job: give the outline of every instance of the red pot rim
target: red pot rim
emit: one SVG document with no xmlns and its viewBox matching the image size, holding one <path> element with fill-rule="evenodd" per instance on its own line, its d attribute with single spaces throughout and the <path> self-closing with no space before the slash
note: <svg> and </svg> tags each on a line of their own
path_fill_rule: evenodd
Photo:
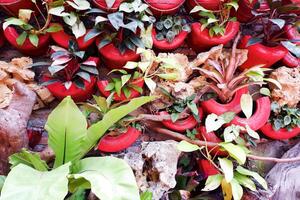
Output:
<svg viewBox="0 0 300 200">
<path fill-rule="evenodd" d="M 300 58 L 298 58 L 293 55 L 292 55 L 289 51 L 287 55 L 286 53 L 286 55 L 282 60 L 283 64 L 288 67 L 292 68 L 300 66 Z"/>
<path fill-rule="evenodd" d="M 175 121 L 177 122 L 172 122 L 172 120 L 163 120 L 162 123 L 163 125 L 171 130 L 180 132 L 184 132 L 189 129 L 191 129 L 197 126 L 198 125 L 198 121 L 196 120 L 192 114 L 191 114 L 186 118 L 182 119 Z M 198 107 L 199 117 L 201 121 L 203 117 L 203 111 L 201 107 Z M 169 113 L 165 111 L 161 111 L 160 113 L 159 111 L 159 115 L 169 115 Z"/>
<path fill-rule="evenodd" d="M 300 40 L 300 31 L 299 33 L 296 27 L 293 27 L 293 25 L 286 25 L 284 28 L 285 33 L 288 39 L 293 40 Z M 300 45 L 300 41 L 296 41 L 293 43 Z"/>
<path fill-rule="evenodd" d="M 118 10 L 118 9 L 120 5 L 123 1 L 124 0 L 117 1 L 119 0 L 116 0 L 112 7 L 108 9 L 106 4 L 105 0 L 100 0 L 100 3 L 99 0 L 93 0 L 94 5 L 95 5 L 100 8 L 104 10 L 110 11 L 114 11 Z"/>
<path fill-rule="evenodd" d="M 4 6 L 13 4 L 18 3 L 23 0 L 0 0 L 0 5 L 4 5 Z"/>
<path fill-rule="evenodd" d="M 176 49 L 182 45 L 188 34 L 189 33 L 185 31 L 181 31 L 178 35 L 176 35 L 172 42 L 168 42 L 167 39 L 159 40 L 156 39 L 156 31 L 154 27 L 152 30 L 152 34 L 153 46 L 158 49 L 163 50 L 172 50 Z"/>
<path fill-rule="evenodd" d="M 248 87 L 243 87 L 245 88 L 242 88 L 236 92 L 232 100 L 228 103 L 223 104 L 218 102 L 214 99 L 210 99 L 206 101 L 201 102 L 201 106 L 203 107 L 204 111 L 210 114 L 213 113 L 217 115 L 220 115 L 226 112 L 233 112 L 238 113 L 241 111 L 240 100 L 242 95 L 248 93 Z"/>
<path fill-rule="evenodd" d="M 298 127 L 293 128 L 291 131 L 289 131 L 285 128 L 282 128 L 277 131 L 273 129 L 272 124 L 268 122 L 260 129 L 263 134 L 268 137 L 277 140 L 283 140 L 290 139 L 294 137 L 295 137 L 300 134 L 300 128 Z"/>
<path fill-rule="evenodd" d="M 259 129 L 268 121 L 271 111 L 271 103 L 269 97 L 268 97 L 264 96 L 266 97 L 261 97 L 256 100 L 256 109 L 254 113 L 249 119 L 245 118 L 242 118 L 238 116 L 235 116 L 233 120 L 229 123 L 229 125 L 233 124 L 235 125 L 239 125 L 244 127 L 247 125 L 253 130 L 255 131 Z"/>
<path fill-rule="evenodd" d="M 149 2 L 152 0 L 145 0 L 145 3 L 152 9 L 156 11 L 163 12 L 170 12 L 180 8 L 185 1 L 186 0 L 177 0 L 178 1 L 174 3 L 173 2 L 176 1 L 176 0 L 171 1 L 165 0 L 162 0 L 162 2 L 167 2 L 169 3 L 163 3 L 157 2 L 154 1 L 158 1 L 160 0 L 155 0 L 153 1 L 155 2 Z M 171 5 L 167 7 L 161 5 Z M 171 4 L 170 1 L 171 2 L 172 2 Z M 174 6 L 171 6 L 172 5 Z"/>
<path fill-rule="evenodd" d="M 192 1 L 195 5 L 199 5 L 209 10 L 218 10 L 219 8 L 220 2 L 221 1 L 217 0 L 218 2 L 219 3 L 214 2 L 216 1 L 210 2 L 206 0 L 199 0 L 202 2 L 200 2 L 197 0 L 187 0 L 188 7 L 191 9 L 193 9 L 191 3 Z M 218 8 L 214 5 L 217 5 L 218 3 Z M 216 7 L 211 7 L 214 6 Z M 209 3 L 209 7 L 208 5 Z"/>
<path fill-rule="evenodd" d="M 125 133 L 119 134 L 121 135 L 115 136 L 105 135 L 105 136 L 101 138 L 98 144 L 98 150 L 105 152 L 117 152 L 125 149 L 131 146 L 138 138 L 141 134 L 142 132 L 139 130 L 135 128 L 130 126 Z"/>
</svg>

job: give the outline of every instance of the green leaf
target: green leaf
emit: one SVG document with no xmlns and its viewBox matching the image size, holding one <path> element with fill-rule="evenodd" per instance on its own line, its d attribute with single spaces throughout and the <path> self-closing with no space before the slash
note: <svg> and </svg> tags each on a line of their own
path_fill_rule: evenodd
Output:
<svg viewBox="0 0 300 200">
<path fill-rule="evenodd" d="M 127 88 L 129 87 L 123 87 L 122 90 L 126 98 L 129 98 L 131 95 L 131 91 Z"/>
<path fill-rule="evenodd" d="M 235 112 L 226 112 L 221 115 L 219 116 L 223 118 L 226 123 L 230 123 L 234 118 L 236 116 Z"/>
<path fill-rule="evenodd" d="M 118 96 L 122 95 L 121 94 L 122 83 L 121 80 L 117 79 L 113 79 L 114 81 L 115 90 Z"/>
<path fill-rule="evenodd" d="M 23 25 L 28 24 L 26 22 L 22 20 L 17 18 L 12 17 L 4 20 L 6 21 L 3 23 L 3 30 L 5 30 L 8 26 L 12 25 L 19 26 L 19 27 Z"/>
<path fill-rule="evenodd" d="M 140 200 L 152 200 L 153 195 L 152 192 L 148 191 L 146 191 L 142 193 L 140 197 Z"/>
<path fill-rule="evenodd" d="M 217 189 L 221 184 L 221 180 L 222 182 L 223 176 L 221 174 L 217 174 L 215 175 L 209 176 L 206 181 L 205 183 L 205 187 L 201 190 L 204 191 L 211 191 Z"/>
<path fill-rule="evenodd" d="M 267 182 L 257 173 L 244 168 L 242 166 L 238 166 L 236 169 L 237 173 L 238 171 L 239 173 L 244 175 L 253 177 L 266 191 L 268 188 Z"/>
<path fill-rule="evenodd" d="M 90 74 L 86 72 L 82 71 L 81 71 L 77 73 L 76 74 L 76 75 L 89 82 L 91 82 Z"/>
<path fill-rule="evenodd" d="M 222 117 L 218 116 L 217 115 L 213 113 L 213 114 L 208 115 L 205 121 L 205 126 L 208 133 L 214 131 L 218 130 L 223 125 L 226 123 L 224 119 Z"/>
<path fill-rule="evenodd" d="M 163 79 L 168 80 L 176 80 L 178 77 L 178 73 L 169 73 L 165 74 L 157 74 L 157 76 Z"/>
<path fill-rule="evenodd" d="M 297 45 L 289 41 L 282 41 L 281 44 L 287 49 L 298 58 L 300 58 L 300 49 L 299 45 Z"/>
<path fill-rule="evenodd" d="M 258 133 L 250 128 L 249 125 L 246 125 L 246 130 L 249 136 L 250 136 L 256 139 L 260 139 L 260 137 Z"/>
<path fill-rule="evenodd" d="M 118 158 L 110 157 L 91 157 L 80 160 L 73 168 L 74 173 L 72 176 L 76 179 L 83 178 L 89 181 L 91 185 L 91 190 L 99 199 L 112 200 L 140 200 L 139 191 L 136 182 L 135 177 L 129 165 L 123 160 Z"/>
<path fill-rule="evenodd" d="M 223 132 L 224 137 L 224 141 L 227 142 L 231 142 L 233 141 L 239 136 L 240 130 L 239 126 L 232 125 L 230 126 L 229 126 L 224 129 L 224 134 Z"/>
<path fill-rule="evenodd" d="M 50 33 L 55 32 L 61 31 L 63 29 L 62 26 L 58 25 L 54 25 L 50 26 L 47 30 L 46 28 L 46 32 Z"/>
<path fill-rule="evenodd" d="M 203 7 L 199 5 L 195 6 L 190 12 L 191 13 L 200 12 L 198 11 L 209 12 L 213 12 L 210 10 L 206 9 Z"/>
<path fill-rule="evenodd" d="M 198 145 L 192 144 L 184 140 L 180 141 L 177 145 L 177 149 L 183 152 L 191 152 L 196 151 L 201 149 Z"/>
<path fill-rule="evenodd" d="M 54 169 L 61 165 L 70 161 L 75 161 L 80 159 L 82 151 L 82 144 L 87 132 L 87 122 L 85 117 L 73 101 L 69 95 L 52 111 L 48 118 L 45 128 L 48 131 L 49 137 L 48 141 L 49 145 L 54 151 L 56 156 L 54 164 Z"/>
<path fill-rule="evenodd" d="M 251 95 L 249 94 L 243 94 L 241 97 L 240 103 L 241 107 L 241 108 L 247 119 L 248 119 L 252 116 L 253 106 L 253 100 Z"/>
<path fill-rule="evenodd" d="M 236 12 L 238 10 L 239 6 L 237 2 L 233 1 L 231 2 L 225 3 L 226 6 L 230 6 L 234 8 Z"/>
<path fill-rule="evenodd" d="M 273 84 L 281 90 L 282 90 L 282 86 L 281 85 L 277 80 L 270 78 L 265 78 L 262 80 L 269 82 Z"/>
<path fill-rule="evenodd" d="M 131 76 L 131 74 L 126 74 L 128 75 L 122 75 L 121 78 L 122 87 L 130 80 Z"/>
<path fill-rule="evenodd" d="M 17 44 L 20 46 L 22 46 L 24 43 L 26 39 L 27 35 L 27 34 L 24 30 L 18 37 L 16 40 Z"/>
<path fill-rule="evenodd" d="M 43 160 L 41 159 L 39 154 L 37 153 L 30 152 L 24 149 L 22 149 L 21 152 L 17 153 L 14 154 L 9 157 L 9 163 L 11 164 L 11 168 L 13 168 L 21 163 L 34 168 L 37 170 L 42 171 L 47 171 L 48 169 L 47 163 Z"/>
<path fill-rule="evenodd" d="M 69 173 L 69 169 L 70 163 L 66 164 L 48 172 L 44 172 L 38 171 L 24 164 L 20 164 L 12 169 L 8 175 L 6 179 L 3 187 L 1 193 L 0 200 L 27 200 L 32 199 L 55 200 L 63 200 L 68 193 L 68 180 L 67 176 Z"/>
<path fill-rule="evenodd" d="M 75 190 L 77 191 L 71 195 L 71 196 L 66 199 L 67 200 L 84 200 L 86 199 L 85 194 L 86 196 L 86 192 L 85 189 L 77 189 L 79 190 Z"/>
<path fill-rule="evenodd" d="M 102 120 L 92 125 L 88 130 L 84 143 L 84 148 L 81 152 L 81 156 L 83 156 L 92 148 L 111 126 L 118 122 L 121 119 L 127 115 L 141 106 L 155 99 L 157 97 L 151 96 L 146 96 L 144 97 L 134 98 L 127 104 L 111 110 L 104 115 Z"/>
<path fill-rule="evenodd" d="M 114 89 L 115 88 L 115 84 L 112 82 L 110 83 L 105 87 L 105 91 L 110 91 Z"/>
<path fill-rule="evenodd" d="M 281 19 L 269 19 L 269 21 L 270 21 L 276 25 L 281 29 L 283 28 L 285 24 L 285 20 Z"/>
<path fill-rule="evenodd" d="M 239 164 L 244 164 L 246 161 L 246 154 L 245 152 L 240 146 L 232 144 L 233 143 L 219 143 L 219 147 L 220 146 L 226 150 L 232 158 L 233 158 L 238 161 Z"/>
<path fill-rule="evenodd" d="M 6 179 L 6 176 L 2 175 L 0 175 L 0 190 L 1 192 Z"/>
<path fill-rule="evenodd" d="M 101 96 L 97 96 L 93 95 L 93 98 L 96 102 L 98 106 L 103 113 L 106 113 L 108 110 L 108 105 L 106 100 L 107 99 Z"/>
<path fill-rule="evenodd" d="M 267 96 L 270 96 L 271 94 L 270 90 L 267 88 L 261 88 L 260 90 L 260 94 Z"/>
<path fill-rule="evenodd" d="M 154 92 L 157 85 L 156 86 L 156 82 L 155 82 L 150 78 L 144 78 L 145 83 L 151 92 L 152 94 Z"/>
<path fill-rule="evenodd" d="M 256 188 L 255 184 L 251 179 L 246 176 L 239 173 L 235 173 L 234 175 L 234 179 L 236 179 L 239 183 L 241 185 L 245 187 L 246 187 L 252 191 L 257 191 Z"/>
<path fill-rule="evenodd" d="M 237 180 L 233 179 L 232 180 L 231 182 L 230 182 L 232 190 L 233 199 L 236 200 L 240 200 L 242 198 L 243 194 L 243 189 Z"/>
<path fill-rule="evenodd" d="M 226 158 L 218 158 L 221 168 L 225 177 L 225 179 L 227 182 L 228 184 L 233 178 L 233 165 L 232 161 Z"/>
</svg>

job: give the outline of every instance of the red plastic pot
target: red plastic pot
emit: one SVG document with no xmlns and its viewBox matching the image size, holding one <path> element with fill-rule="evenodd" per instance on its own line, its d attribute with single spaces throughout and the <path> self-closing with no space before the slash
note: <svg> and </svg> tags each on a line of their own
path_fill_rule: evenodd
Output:
<svg viewBox="0 0 300 200">
<path fill-rule="evenodd" d="M 98 150 L 111 153 L 121 151 L 131 146 L 138 138 L 141 134 L 141 131 L 135 128 L 131 127 L 129 127 L 126 132 L 121 134 L 122 135 L 115 136 L 105 135 L 100 141 L 98 145 Z"/>
<path fill-rule="evenodd" d="M 119 69 L 123 67 L 129 61 L 137 61 L 140 59 L 140 55 L 138 54 L 134 51 L 127 49 L 122 55 L 121 53 L 117 47 L 115 47 L 113 43 L 111 43 L 107 45 L 98 50 L 106 66 L 112 69 Z M 100 42 L 100 38 L 99 37 L 96 41 L 97 47 Z"/>
<path fill-rule="evenodd" d="M 137 91 L 131 88 L 129 89 L 131 93 L 131 94 L 129 98 L 126 98 L 126 97 L 123 91 L 122 91 L 120 96 L 116 93 L 114 94 L 113 99 L 113 100 L 118 102 L 123 101 L 128 99 L 132 99 L 140 96 L 141 94 Z M 97 82 L 97 84 L 98 88 L 102 95 L 105 95 L 103 96 L 108 97 L 111 93 L 112 92 L 108 91 L 105 90 L 106 86 L 110 83 L 106 80 L 101 80 Z M 144 79 L 140 78 L 142 79 L 137 79 L 131 82 L 130 84 L 134 85 L 140 88 L 143 88 L 144 84 Z"/>
<path fill-rule="evenodd" d="M 209 10 L 218 10 L 220 6 L 221 2 L 220 0 L 187 0 L 186 2 L 186 6 L 189 13 L 195 6 L 199 5 Z"/>
<path fill-rule="evenodd" d="M 71 96 L 74 101 L 77 102 L 81 102 L 85 101 L 91 97 L 95 90 L 94 87 L 97 81 L 96 77 L 91 76 L 91 82 L 89 82 L 85 80 L 83 80 L 84 84 L 84 89 L 80 88 L 77 87 L 75 83 L 72 83 L 71 87 L 68 89 L 67 90 L 62 82 L 56 82 L 48 85 L 47 87 L 50 92 L 58 99 L 61 100 L 68 96 Z M 52 79 L 48 77 L 44 77 L 44 81 L 48 81 Z"/>
<path fill-rule="evenodd" d="M 260 43 L 254 44 L 247 47 L 247 44 L 251 37 L 250 35 L 245 35 L 242 39 L 238 47 L 241 49 L 247 49 L 248 51 L 248 59 L 239 67 L 242 69 L 246 69 L 259 65 L 265 65 L 262 67 L 267 68 L 271 67 L 274 64 L 282 59 L 289 52 L 286 48 L 281 45 L 280 45 L 273 47 L 269 47 L 264 45 Z"/>
<path fill-rule="evenodd" d="M 184 132 L 189 129 L 192 129 L 198 125 L 198 121 L 195 119 L 193 115 L 189 115 L 187 118 L 176 120 L 178 121 L 172 122 L 172 120 L 163 120 L 162 123 L 164 126 L 171 130 L 179 132 Z M 203 111 L 201 107 L 198 108 L 199 115 L 200 121 L 203 117 Z M 163 111 L 158 114 L 162 115 L 169 115 L 169 113 L 165 111 Z"/>
<path fill-rule="evenodd" d="M 252 116 L 248 119 L 246 118 L 242 118 L 238 116 L 234 116 L 236 117 L 228 124 L 231 125 L 231 124 L 238 125 L 244 127 L 247 125 L 253 130 L 255 130 L 255 131 L 259 129 L 263 126 L 265 125 L 269 118 L 271 110 L 270 101 L 269 97 L 260 97 L 260 98 L 256 100 L 256 110 Z"/>
<path fill-rule="evenodd" d="M 27 133 L 29 142 L 29 145 L 32 149 L 33 148 L 41 141 L 42 137 L 42 131 L 40 130 L 36 130 L 33 128 L 29 128 L 31 129 L 27 129 Z"/>
<path fill-rule="evenodd" d="M 0 0 L 0 7 L 8 14 L 14 16 L 18 16 L 19 10 L 20 9 L 32 9 L 34 5 L 30 0 Z"/>
<path fill-rule="evenodd" d="M 283 0 L 282 2 L 284 5 L 289 4 L 293 4 L 295 6 L 300 7 L 300 0 Z M 300 11 L 298 10 L 296 11 L 289 11 L 292 13 L 300 14 Z"/>
<path fill-rule="evenodd" d="M 108 8 L 105 0 L 93 0 L 92 3 L 97 7 L 105 11 L 109 12 L 113 12 L 117 11 L 120 5 L 124 0 L 115 0 L 114 4 L 113 5 L 110 9 Z"/>
<path fill-rule="evenodd" d="M 229 112 L 233 112 L 238 113 L 241 111 L 240 100 L 242 95 L 248 93 L 248 87 L 246 87 L 241 89 L 236 92 L 233 98 L 229 103 L 223 104 L 218 102 L 214 99 L 210 99 L 206 101 L 201 102 L 201 106 L 206 113 L 209 114 L 213 113 L 217 115 L 221 115 L 224 113 Z"/>
<path fill-rule="evenodd" d="M 43 55 L 48 49 L 50 40 L 50 34 L 46 33 L 46 34 L 39 35 L 39 42 L 37 47 L 36 47 L 30 42 L 28 36 L 25 40 L 25 41 L 22 46 L 19 46 L 16 41 L 16 40 L 19 36 L 19 34 L 15 28 L 10 26 L 11 27 L 7 27 L 4 31 L 4 34 L 6 39 L 10 44 L 21 52 L 26 55 L 33 56 Z"/>
<path fill-rule="evenodd" d="M 199 169 L 203 174 L 204 178 L 206 178 L 210 176 L 218 174 L 219 172 L 216 168 L 209 160 L 201 159 L 199 160 L 198 161 L 198 165 Z"/>
<path fill-rule="evenodd" d="M 290 131 L 289 132 L 286 128 L 282 128 L 276 131 L 277 130 L 274 130 L 271 124 L 272 123 L 267 123 L 262 127 L 260 128 L 261 132 L 266 136 L 273 139 L 278 140 L 283 140 L 290 139 L 299 135 L 300 133 L 300 128 L 298 127 L 294 128 Z"/>
<path fill-rule="evenodd" d="M 210 142 L 217 143 L 223 142 L 219 137 L 218 138 L 214 132 L 207 132 L 205 126 L 201 126 L 197 129 L 198 133 L 196 136 L 199 140 L 204 141 Z M 218 147 L 208 147 L 208 149 L 211 153 L 212 155 L 223 156 L 227 156 L 228 154 L 227 152 L 223 151 Z"/>
<path fill-rule="evenodd" d="M 5 37 L 4 37 L 2 29 L 0 29 L 0 49 L 3 45 L 4 47 L 5 41 Z"/>
<path fill-rule="evenodd" d="M 63 29 L 57 32 L 52 32 L 51 35 L 52 38 L 55 43 L 60 46 L 66 49 L 68 49 L 69 45 L 69 41 L 71 40 L 75 40 L 77 43 L 80 50 L 83 51 L 87 49 L 90 45 L 92 45 L 95 40 L 95 38 L 91 38 L 91 39 L 85 42 L 84 40 L 84 36 L 91 30 L 87 30 L 87 33 L 83 36 L 76 39 L 75 36 L 67 34 Z M 50 25 L 62 26 L 63 25 L 56 23 L 54 23 Z"/>
<path fill-rule="evenodd" d="M 172 42 L 168 42 L 167 39 L 161 40 L 157 40 L 156 37 L 156 31 L 154 28 L 152 31 L 153 46 L 157 49 L 163 51 L 171 51 L 176 49 L 182 45 L 188 34 L 188 32 L 184 31 L 182 31 L 174 38 Z"/>
<path fill-rule="evenodd" d="M 145 3 L 149 5 L 149 7 L 152 12 L 154 16 L 158 17 L 162 15 L 172 15 L 176 13 L 182 5 L 183 4 L 185 0 L 149 0 L 145 0 Z"/>
<path fill-rule="evenodd" d="M 188 43 L 190 47 L 194 50 L 198 52 L 206 50 L 211 47 L 221 44 L 225 44 L 224 45 L 234 38 L 237 33 L 238 33 L 240 24 L 239 22 L 235 22 L 231 21 L 227 23 L 225 33 L 222 37 L 222 35 L 218 36 L 210 37 L 209 32 L 209 31 L 206 27 L 202 32 L 201 29 L 201 24 L 197 22 L 198 23 L 193 23 L 191 26 L 191 32 L 188 37 Z"/>
<path fill-rule="evenodd" d="M 291 26 L 293 25 L 288 25 L 284 27 L 284 29 L 286 36 L 289 40 L 298 40 L 293 42 L 294 43 L 298 45 L 300 45 L 300 32 L 296 29 L 298 28 Z"/>
<path fill-rule="evenodd" d="M 293 68 L 296 67 L 300 66 L 300 58 L 298 58 L 293 55 L 292 55 L 289 51 L 287 55 L 286 53 L 286 55 L 282 60 L 282 61 L 285 66 Z"/>
<path fill-rule="evenodd" d="M 258 0 L 239 0 L 238 5 L 239 3 L 239 7 L 236 13 L 236 16 L 239 22 L 247 22 L 253 18 L 254 17 L 251 11 Z"/>
</svg>

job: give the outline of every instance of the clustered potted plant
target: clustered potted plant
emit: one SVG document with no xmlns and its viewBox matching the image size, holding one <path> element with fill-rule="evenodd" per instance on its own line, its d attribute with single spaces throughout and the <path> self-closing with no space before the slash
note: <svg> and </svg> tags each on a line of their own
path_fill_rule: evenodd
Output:
<svg viewBox="0 0 300 200">
<path fill-rule="evenodd" d="M 37 62 L 31 66 L 47 66 L 47 71 L 43 70 L 39 80 L 60 102 L 48 117 L 45 128 L 49 135 L 48 142 L 55 155 L 47 164 L 36 154 L 25 149 L 10 157 L 11 171 L 6 178 L 1 192 L 0 199 L 17 199 L 22 191 L 24 198 L 50 196 L 53 200 L 68 199 L 84 199 L 93 193 L 98 199 L 113 200 L 139 200 L 162 199 L 148 191 L 140 195 L 133 172 L 123 160 L 102 155 L 120 152 L 148 140 L 143 134 L 149 130 L 157 134 L 163 134 L 179 141 L 175 144 L 182 153 L 176 165 L 176 186 L 164 194 L 170 199 L 193 199 L 212 191 L 228 199 L 241 200 L 245 188 L 255 191 L 257 187 L 267 189 L 267 183 L 260 175 L 246 168 L 247 158 L 264 160 L 264 157 L 252 155 L 249 145 L 253 147 L 260 142 L 260 135 L 268 139 L 283 140 L 294 138 L 300 134 L 300 116 L 299 101 L 293 100 L 293 107 L 278 106 L 273 88 L 279 88 L 277 95 L 283 98 L 286 78 L 280 78 L 268 74 L 279 65 L 293 66 L 291 77 L 300 72 L 300 52 L 299 5 L 297 0 L 268 1 L 262 0 L 168 0 L 27 0 L 0 0 L 0 7 L 6 11 L 3 22 L 3 34 L 9 43 L 23 54 L 35 56 L 45 54 L 49 50 L 51 62 Z M 151 163 L 153 159 L 142 155 L 145 160 L 142 171 L 146 181 L 160 178 L 159 170 Z M 39 148 L 38 142 L 44 141 L 40 134 L 36 136 L 34 130 L 28 129 L 29 148 Z M 19 188 L 21 192 L 14 192 L 14 188 Z M 296 80 L 291 87 L 298 86 Z M 0 30 L 0 48 L 2 43 Z M 57 45 L 51 46 L 51 41 Z"/>
</svg>

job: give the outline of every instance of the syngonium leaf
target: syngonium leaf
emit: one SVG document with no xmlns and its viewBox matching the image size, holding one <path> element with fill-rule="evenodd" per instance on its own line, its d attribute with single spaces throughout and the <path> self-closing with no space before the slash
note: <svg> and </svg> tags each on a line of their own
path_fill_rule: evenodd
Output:
<svg viewBox="0 0 300 200">
<path fill-rule="evenodd" d="M 136 183 L 135 177 L 129 165 L 123 160 L 118 158 L 110 157 L 92 157 L 83 159 L 76 163 L 73 169 L 74 174 L 72 175 L 75 179 L 79 179 L 83 178 L 90 182 L 92 192 L 100 199 L 111 200 L 140 200 L 138 187 Z"/>
<path fill-rule="evenodd" d="M 70 97 L 68 96 L 52 111 L 48 118 L 45 128 L 48 131 L 49 137 L 48 141 L 49 145 L 54 151 L 56 156 L 54 164 L 54 168 L 64 164 L 70 161 L 74 161 L 80 159 L 82 151 L 82 144 L 87 132 L 87 122 L 85 117 Z"/>
<path fill-rule="evenodd" d="M 85 139 L 83 149 L 81 153 L 82 158 L 89 150 L 93 148 L 93 147 L 109 128 L 116 123 L 121 119 L 127 115 L 141 106 L 155 99 L 157 97 L 151 96 L 144 96 L 142 97 L 136 98 L 131 100 L 128 104 L 124 105 L 121 106 L 111 110 L 105 114 L 102 120 L 92 125 L 88 130 L 87 135 Z"/>
<path fill-rule="evenodd" d="M 44 200 L 63 200 L 68 192 L 68 180 L 67 176 L 69 173 L 69 169 L 70 163 L 68 163 L 48 172 L 40 171 L 34 169 L 29 166 L 23 164 L 19 164 L 11 170 L 6 179 L 3 187 L 1 193 L 0 200 L 35 200 L 43 199 Z"/>
</svg>

